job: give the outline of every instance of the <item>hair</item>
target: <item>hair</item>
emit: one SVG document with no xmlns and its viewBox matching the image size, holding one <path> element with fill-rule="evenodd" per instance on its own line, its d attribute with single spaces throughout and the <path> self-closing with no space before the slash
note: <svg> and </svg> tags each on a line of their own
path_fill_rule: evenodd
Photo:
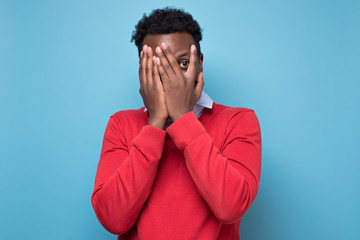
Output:
<svg viewBox="0 0 360 240">
<path fill-rule="evenodd" d="M 151 12 L 148 17 L 145 13 L 141 19 L 136 25 L 132 35 L 131 42 L 135 40 L 135 44 L 138 48 L 139 56 L 141 51 L 144 38 L 149 34 L 165 34 L 181 32 L 186 32 L 193 36 L 197 50 L 198 55 L 199 57 L 201 52 L 199 43 L 202 39 L 202 30 L 199 25 L 197 21 L 193 19 L 192 15 L 186 12 L 182 9 L 178 9 L 170 7 L 167 7 L 163 9 L 156 9 Z"/>
</svg>

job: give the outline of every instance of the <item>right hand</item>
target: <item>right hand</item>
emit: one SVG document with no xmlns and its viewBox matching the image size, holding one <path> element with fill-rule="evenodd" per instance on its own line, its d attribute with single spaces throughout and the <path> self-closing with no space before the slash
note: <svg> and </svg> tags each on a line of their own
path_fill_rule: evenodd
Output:
<svg viewBox="0 0 360 240">
<path fill-rule="evenodd" d="M 158 71 L 157 64 L 155 64 L 156 59 L 153 55 L 152 49 L 146 45 L 144 45 L 140 57 L 139 75 L 140 83 L 140 89 L 139 91 L 143 99 L 144 104 L 147 109 L 149 114 L 149 118 L 148 125 L 150 125 L 164 130 L 166 122 L 168 118 L 168 113 L 165 100 L 165 94 L 163 86 Z"/>
</svg>

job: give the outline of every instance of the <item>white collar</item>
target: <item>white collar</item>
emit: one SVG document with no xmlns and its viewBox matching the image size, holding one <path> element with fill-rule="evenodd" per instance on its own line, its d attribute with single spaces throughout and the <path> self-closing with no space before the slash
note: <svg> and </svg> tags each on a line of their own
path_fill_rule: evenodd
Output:
<svg viewBox="0 0 360 240">
<path fill-rule="evenodd" d="M 204 109 L 207 108 L 212 109 L 213 101 L 203 90 L 201 94 L 201 95 L 198 101 L 195 106 L 194 105 L 193 111 L 197 118 L 201 115 Z"/>
<path fill-rule="evenodd" d="M 202 91 L 201 95 L 199 99 L 196 104 L 197 105 L 203 106 L 203 107 L 207 108 L 212 109 L 213 104 L 213 100 L 204 92 L 206 91 Z"/>
</svg>

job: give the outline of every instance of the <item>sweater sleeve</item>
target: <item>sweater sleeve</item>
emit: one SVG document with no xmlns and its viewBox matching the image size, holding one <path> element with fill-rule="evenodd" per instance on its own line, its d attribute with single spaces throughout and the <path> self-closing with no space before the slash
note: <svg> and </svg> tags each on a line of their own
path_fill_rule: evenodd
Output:
<svg viewBox="0 0 360 240">
<path fill-rule="evenodd" d="M 200 194 L 207 203 L 215 216 L 221 221 L 225 223 L 231 223 L 238 220 L 243 216 L 254 200 L 258 191 L 261 167 L 261 140 L 260 127 L 256 116 L 253 110 L 239 112 L 232 117 L 224 130 L 224 136 L 218 136 L 224 138 L 220 150 L 215 146 L 213 140 L 206 130 L 196 117 L 193 112 L 189 112 L 181 117 L 166 130 L 178 148 L 183 151 L 186 165 Z"/>
<path fill-rule="evenodd" d="M 91 202 L 96 215 L 100 223 L 110 232 L 114 234 L 120 235 L 128 231 L 136 221 L 140 211 L 151 192 L 151 188 L 155 178 L 158 166 L 163 150 L 166 135 L 165 131 L 148 125 L 144 126 L 131 143 L 132 147 L 128 146 L 123 129 L 128 126 L 124 126 L 120 118 L 112 115 L 109 120 L 104 133 L 103 143 L 95 179 L 95 186 L 91 198 Z"/>
</svg>

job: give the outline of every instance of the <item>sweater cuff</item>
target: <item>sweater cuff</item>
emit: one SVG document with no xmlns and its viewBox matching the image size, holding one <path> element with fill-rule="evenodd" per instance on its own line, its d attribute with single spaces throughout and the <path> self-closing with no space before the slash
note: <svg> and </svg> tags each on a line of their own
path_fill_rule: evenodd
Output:
<svg viewBox="0 0 360 240">
<path fill-rule="evenodd" d="M 199 120 L 196 117 L 193 111 L 192 111 L 185 114 L 179 118 L 167 128 L 167 132 L 174 142 L 178 149 L 183 150 L 184 150 L 188 143 L 189 143 L 194 139 L 205 132 L 207 131 L 205 129 Z"/>
<path fill-rule="evenodd" d="M 162 155 L 163 150 L 165 143 L 166 135 L 166 131 L 149 125 L 145 125 L 141 130 L 139 134 L 133 139 L 133 144 L 140 150 L 147 155 L 153 156 L 156 159 L 160 159 Z"/>
</svg>

